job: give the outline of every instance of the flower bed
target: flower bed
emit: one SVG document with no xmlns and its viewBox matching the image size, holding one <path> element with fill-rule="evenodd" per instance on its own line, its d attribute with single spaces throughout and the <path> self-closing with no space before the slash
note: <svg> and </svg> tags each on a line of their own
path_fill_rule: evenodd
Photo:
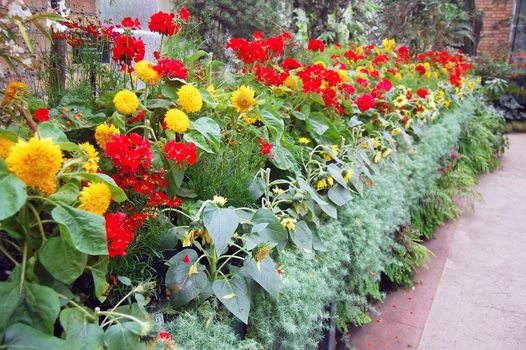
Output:
<svg viewBox="0 0 526 350">
<path fill-rule="evenodd" d="M 6 258 L 0 297 L 4 300 L 0 322 L 0 338 L 10 347 L 74 348 L 87 344 L 89 348 L 142 349 L 154 343 L 160 348 L 270 348 L 303 349 L 316 347 L 328 318 L 337 316 L 339 329 L 368 322 L 369 300 L 382 298 L 379 281 L 383 272 L 395 285 L 410 286 L 413 270 L 425 261 L 426 251 L 420 244 L 420 235 L 431 236 L 434 226 L 458 214 L 449 200 L 454 191 L 466 192 L 478 174 L 494 167 L 494 155 L 501 151 L 500 119 L 479 100 L 479 87 L 464 56 L 443 51 L 412 56 L 408 48 L 385 39 L 381 46 L 345 44 L 328 47 L 314 39 L 302 50 L 289 33 L 267 38 L 256 32 L 252 41 L 233 37 L 226 46 L 236 58 L 228 67 L 201 51 L 173 57 L 191 17 L 185 9 L 178 16 L 161 12 L 152 16 L 148 27 L 163 36 L 154 62 L 144 61 L 144 44 L 132 34 L 141 24 L 127 17 L 119 25 L 120 29 L 66 22 L 71 31 L 61 34 L 68 42 L 105 41 L 112 46 L 112 59 L 121 73 L 105 69 L 101 72 L 109 91 L 101 91 L 92 105 L 73 94 L 65 95 L 56 107 L 35 98 L 23 83 L 11 83 L 4 96 L 2 111 L 10 117 L 0 131 L 0 200 L 7 204 L 0 209 L 1 249 Z M 429 194 L 439 188 L 446 192 L 437 205 Z M 152 313 L 163 318 L 155 325 Z M 477 144 L 469 137 L 477 131 Z M 337 315 L 328 313 L 330 303 Z"/>
</svg>

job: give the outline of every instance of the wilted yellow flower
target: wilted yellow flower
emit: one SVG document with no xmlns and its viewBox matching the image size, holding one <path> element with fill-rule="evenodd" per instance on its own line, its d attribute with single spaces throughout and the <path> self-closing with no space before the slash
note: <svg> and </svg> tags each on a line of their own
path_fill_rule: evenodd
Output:
<svg viewBox="0 0 526 350">
<path fill-rule="evenodd" d="M 285 91 L 283 89 L 281 86 L 277 86 L 272 88 L 272 92 L 277 96 L 279 96 L 283 95 Z"/>
<path fill-rule="evenodd" d="M 318 179 L 317 186 L 317 190 L 322 190 L 328 187 L 327 182 L 328 181 L 324 178 L 323 178 L 319 180 Z"/>
<path fill-rule="evenodd" d="M 178 98 L 178 103 L 185 112 L 188 113 L 198 112 L 202 107 L 203 100 L 201 95 L 199 91 L 196 87 L 187 84 L 182 86 L 177 92 Z"/>
<path fill-rule="evenodd" d="M 4 159 L 7 158 L 7 157 L 12 146 L 15 145 L 15 142 L 9 139 L 4 138 L 0 137 L 0 157 Z"/>
<path fill-rule="evenodd" d="M 139 101 L 135 93 L 129 90 L 125 89 L 118 92 L 113 99 L 113 102 L 117 111 L 124 115 L 129 115 L 135 112 L 139 107 Z"/>
<path fill-rule="evenodd" d="M 368 142 L 365 140 L 364 140 L 360 143 L 362 148 L 362 149 L 367 150 L 368 148 Z"/>
<path fill-rule="evenodd" d="M 87 156 L 87 160 L 83 167 L 88 173 L 96 173 L 98 170 L 98 164 L 100 159 L 99 156 L 98 152 L 95 150 L 94 146 L 89 143 L 90 142 L 86 142 L 82 144 L 81 143 L 81 147 L 85 152 Z"/>
<path fill-rule="evenodd" d="M 374 157 L 374 162 L 377 163 L 379 162 L 382 156 L 382 153 L 381 152 L 377 152 Z"/>
<path fill-rule="evenodd" d="M 385 38 L 382 42 L 384 50 L 389 51 L 393 51 L 396 45 L 396 41 L 394 39 L 390 39 Z"/>
<path fill-rule="evenodd" d="M 382 152 L 382 157 L 386 158 L 391 154 L 392 150 L 393 149 L 388 148 L 386 149 Z"/>
<path fill-rule="evenodd" d="M 332 187 L 334 184 L 334 179 L 331 177 L 327 177 L 326 179 L 328 187 Z"/>
<path fill-rule="evenodd" d="M 6 104 L 10 101 L 18 98 L 20 94 L 21 93 L 22 93 L 28 89 L 27 84 L 20 82 L 15 81 L 10 83 L 9 83 L 6 89 L 4 97 L 1 103 L 1 105 L 5 105 Z"/>
<path fill-rule="evenodd" d="M 278 196 L 284 193 L 285 191 L 282 189 L 276 186 L 274 188 L 273 186 L 272 192 L 277 196 Z"/>
<path fill-rule="evenodd" d="M 291 75 L 289 75 L 285 80 L 283 83 L 284 86 L 292 90 L 295 90 L 297 86 L 297 82 L 295 78 Z"/>
<path fill-rule="evenodd" d="M 157 72 L 153 69 L 153 65 L 151 62 L 144 60 L 137 62 L 135 66 L 135 72 L 138 78 L 142 80 L 144 82 L 148 84 L 157 84 L 160 79 L 160 77 Z"/>
<path fill-rule="evenodd" d="M 311 141 L 311 140 L 305 137 L 300 137 L 298 140 L 299 143 L 305 145 L 309 144 Z"/>
<path fill-rule="evenodd" d="M 352 179 L 353 175 L 353 170 L 349 169 L 350 170 L 346 170 L 343 177 L 345 182 L 347 183 L 348 182 Z"/>
<path fill-rule="evenodd" d="M 103 149 L 104 149 L 107 142 L 111 140 L 113 135 L 119 135 L 120 131 L 115 126 L 111 124 L 110 124 L 105 123 L 98 125 L 95 130 L 95 139 L 98 145 Z"/>
<path fill-rule="evenodd" d="M 111 191 L 109 187 L 106 183 L 98 183 L 90 182 L 87 186 L 83 188 L 80 194 L 79 198 L 80 204 L 78 208 L 98 215 L 103 215 L 108 209 L 111 202 Z"/>
<path fill-rule="evenodd" d="M 290 232 L 291 232 L 295 231 L 297 221 L 295 218 L 289 217 L 285 217 L 287 218 L 282 219 L 280 223 L 284 227 Z"/>
<path fill-rule="evenodd" d="M 231 97 L 232 106 L 236 108 L 237 112 L 240 113 L 246 112 L 256 105 L 255 94 L 253 90 L 249 86 L 243 85 L 233 93 Z"/>
<path fill-rule="evenodd" d="M 223 207 L 227 202 L 227 198 L 221 196 L 215 195 L 213 197 L 214 204 L 215 203 L 219 206 Z"/>
<path fill-rule="evenodd" d="M 217 98 L 215 90 L 214 85 L 209 85 L 206 89 L 210 96 L 213 101 L 217 101 Z"/>
<path fill-rule="evenodd" d="M 339 149 L 337 145 L 331 145 L 331 150 L 335 157 L 336 156 L 337 158 L 339 151 Z M 325 160 L 331 160 L 333 159 L 333 155 L 323 152 L 322 153 L 322 154 Z"/>
<path fill-rule="evenodd" d="M 190 125 L 190 121 L 186 113 L 181 110 L 177 109 L 170 109 L 166 112 L 164 121 L 165 121 L 167 128 L 177 133 L 181 134 L 185 133 Z"/>
<path fill-rule="evenodd" d="M 259 121 L 261 120 L 259 115 L 257 115 L 253 117 L 251 117 L 247 115 L 243 115 L 242 120 L 248 124 L 254 124 Z"/>
<path fill-rule="evenodd" d="M 39 139 L 37 134 L 28 141 L 20 140 L 11 147 L 9 154 L 5 160 L 9 170 L 22 180 L 27 186 L 37 188 L 45 194 L 50 195 L 56 191 L 56 175 L 63 164 L 62 153 L 59 146 L 52 143 L 52 138 Z"/>
<path fill-rule="evenodd" d="M 263 260 L 269 256 L 270 250 L 269 246 L 267 244 L 263 244 L 262 246 L 257 248 L 255 251 L 254 256 L 254 260 L 255 258 L 256 262 L 259 262 Z"/>
</svg>

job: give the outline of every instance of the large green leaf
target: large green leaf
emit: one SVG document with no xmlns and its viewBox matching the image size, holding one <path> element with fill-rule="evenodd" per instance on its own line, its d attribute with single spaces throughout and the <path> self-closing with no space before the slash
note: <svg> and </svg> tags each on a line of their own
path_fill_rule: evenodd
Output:
<svg viewBox="0 0 526 350">
<path fill-rule="evenodd" d="M 73 283 L 82 273 L 86 267 L 87 259 L 87 255 L 79 251 L 69 244 L 62 237 L 53 237 L 48 239 L 40 249 L 38 255 L 41 263 L 52 276 L 56 279 L 67 284 Z"/>
<path fill-rule="evenodd" d="M 25 282 L 23 287 L 21 300 L 14 314 L 12 322 L 20 322 L 32 325 L 34 327 L 48 334 L 53 334 L 54 326 L 56 320 L 59 314 L 60 308 L 60 301 L 57 293 L 51 288 L 37 284 Z"/>
<path fill-rule="evenodd" d="M 243 235 L 242 237 L 244 241 L 244 246 L 249 250 L 253 249 L 257 245 L 264 242 L 268 242 L 271 247 L 278 245 L 279 243 L 287 240 L 288 236 L 287 232 L 271 210 L 264 208 L 259 208 L 252 218 L 253 228 L 251 233 Z"/>
<path fill-rule="evenodd" d="M 53 194 L 48 198 L 56 202 L 61 202 L 65 204 L 70 205 L 76 201 L 79 196 L 80 192 L 78 186 L 72 183 L 67 183 L 59 188 L 58 191 Z"/>
<path fill-rule="evenodd" d="M 82 324 L 73 324 L 69 326 L 66 335 L 66 341 L 67 339 L 71 350 L 104 350 L 104 331 L 97 325 L 89 323 L 84 323 Z"/>
<path fill-rule="evenodd" d="M 205 208 L 203 214 L 203 222 L 210 235 L 215 246 L 216 255 L 220 255 L 227 246 L 239 223 L 239 219 L 234 210 L 230 208 L 221 208 L 209 203 Z"/>
<path fill-rule="evenodd" d="M 267 257 L 261 261 L 257 262 L 252 258 L 247 258 L 242 269 L 246 273 L 251 277 L 262 287 L 271 295 L 276 299 L 280 291 L 283 286 L 281 279 L 278 274 L 274 261 L 269 257 Z"/>
<path fill-rule="evenodd" d="M 21 299 L 20 288 L 17 282 L 0 282 L 0 338 L 1 340 L 5 331 L 12 322 L 11 319 Z"/>
<path fill-rule="evenodd" d="M 312 253 L 312 232 L 308 226 L 305 221 L 301 221 L 296 224 L 295 231 L 290 233 L 292 240 L 301 252 L 309 254 Z"/>
<path fill-rule="evenodd" d="M 335 185 L 335 186 L 329 189 L 327 194 L 329 199 L 335 204 L 338 206 L 342 206 L 348 203 L 352 198 L 352 196 L 350 192 L 347 188 L 340 185 Z"/>
<path fill-rule="evenodd" d="M 18 212 L 25 203 L 27 199 L 27 190 L 25 184 L 17 177 L 13 174 L 9 172 L 5 164 L 1 158 L 0 161 L 0 204 L 0 221 L 10 217 Z"/>
<path fill-rule="evenodd" d="M 6 331 L 4 344 L 7 345 L 7 349 L 28 350 L 69 350 L 70 348 L 66 341 L 48 334 L 42 332 L 25 324 L 17 323 L 13 325 Z"/>
<path fill-rule="evenodd" d="M 108 185 L 112 194 L 112 199 L 116 202 L 121 202 L 126 201 L 127 197 L 125 193 L 115 182 L 111 177 L 105 174 L 99 173 L 79 173 L 80 176 L 93 182 L 98 183 L 104 183 Z"/>
<path fill-rule="evenodd" d="M 198 148 L 210 154 L 214 154 L 214 151 L 207 142 L 207 141 L 203 135 L 195 131 L 189 131 L 189 132 L 184 133 L 183 138 L 185 142 L 193 142 L 196 146 Z"/>
<path fill-rule="evenodd" d="M 326 132 L 329 128 L 328 122 L 322 113 L 316 112 L 311 114 L 307 119 L 307 129 L 313 138 L 318 139 Z"/>
<path fill-rule="evenodd" d="M 221 138 L 221 130 L 219 126 L 216 121 L 208 117 L 202 117 L 191 123 L 191 128 L 195 130 L 201 134 L 207 141 L 211 143 L 216 152 L 219 147 Z"/>
<path fill-rule="evenodd" d="M 294 171 L 298 168 L 297 163 L 294 157 L 290 151 L 286 148 L 280 145 L 274 145 L 272 149 L 272 154 L 273 156 L 272 161 L 275 166 L 280 169 L 285 170 Z"/>
<path fill-rule="evenodd" d="M 284 132 L 284 122 L 282 118 L 276 113 L 272 113 L 266 109 L 259 109 L 259 114 L 261 118 L 263 123 L 269 130 L 276 144 L 279 145 Z"/>
<path fill-rule="evenodd" d="M 170 297 L 170 301 L 173 306 L 177 308 L 186 304 L 190 301 L 196 298 L 208 283 L 207 277 L 204 271 L 204 267 L 198 263 L 194 268 L 195 270 L 190 273 L 193 265 L 196 264 L 198 257 L 196 252 L 191 249 L 184 249 L 169 260 L 168 263 L 170 266 L 166 274 L 165 281 L 167 287 L 171 294 Z"/>
<path fill-rule="evenodd" d="M 130 329 L 133 325 L 129 322 L 128 322 L 111 325 L 106 331 L 104 335 L 104 341 L 107 350 L 121 350 L 125 349 L 129 350 L 134 349 L 139 349 L 140 345 L 139 343 L 140 339 L 138 335 L 136 334 Z"/>
<path fill-rule="evenodd" d="M 47 122 L 43 122 L 38 125 L 38 134 L 41 139 L 46 138 L 51 138 L 55 144 L 59 145 L 63 150 L 70 151 L 75 151 L 79 149 L 79 146 L 69 141 L 66 135 L 60 128 L 58 124 L 54 122 L 49 121 Z"/>
<path fill-rule="evenodd" d="M 99 257 L 97 261 L 92 265 L 87 267 L 91 271 L 94 282 L 95 295 L 100 302 L 104 302 L 107 298 L 106 294 L 109 289 L 110 285 L 106 280 L 106 276 L 108 272 L 109 258 L 107 257 Z"/>
<path fill-rule="evenodd" d="M 248 285 L 244 277 L 239 276 L 235 276 L 229 280 L 216 280 L 213 284 L 213 290 L 215 295 L 228 310 L 243 322 L 246 324 L 248 323 L 248 317 L 250 309 L 250 298 Z"/>
<path fill-rule="evenodd" d="M 61 231 L 68 240 L 81 252 L 92 255 L 108 255 L 106 240 L 105 223 L 104 217 L 66 205 L 59 205 L 52 210 L 51 214 L 54 220 L 60 224 Z"/>
</svg>

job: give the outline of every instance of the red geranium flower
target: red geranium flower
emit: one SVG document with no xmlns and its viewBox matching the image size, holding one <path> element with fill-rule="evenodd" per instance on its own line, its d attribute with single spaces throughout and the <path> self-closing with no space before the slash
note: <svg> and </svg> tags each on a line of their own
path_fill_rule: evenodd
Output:
<svg viewBox="0 0 526 350">
<path fill-rule="evenodd" d="M 157 65 L 153 66 L 153 69 L 162 77 L 177 78 L 185 80 L 188 76 L 188 72 L 183 63 L 176 59 L 163 58 L 159 59 Z"/>
<path fill-rule="evenodd" d="M 296 59 L 292 58 L 286 58 L 284 59 L 283 59 L 280 65 L 283 69 L 288 70 L 293 70 L 298 68 L 302 66 L 301 65 Z"/>
<path fill-rule="evenodd" d="M 417 64 L 414 69 L 417 72 L 421 75 L 424 75 L 426 73 L 426 69 L 424 65 L 422 64 Z"/>
<path fill-rule="evenodd" d="M 423 98 L 423 99 L 427 97 L 428 93 L 428 90 L 427 90 L 423 88 L 418 88 L 420 89 L 417 89 L 416 93 L 419 97 Z"/>
<path fill-rule="evenodd" d="M 315 39 L 313 39 L 309 41 L 308 45 L 308 49 L 309 51 L 318 52 L 322 52 L 325 50 L 325 46 L 323 42 L 319 40 Z"/>
<path fill-rule="evenodd" d="M 138 133 L 132 133 L 129 135 L 113 135 L 112 139 L 106 143 L 105 150 L 105 155 L 111 158 L 117 168 L 127 174 L 133 174 L 142 168 L 143 169 L 148 169 L 153 158 L 153 154 L 150 150 L 150 144 L 148 140 L 142 138 Z"/>
<path fill-rule="evenodd" d="M 376 103 L 373 95 L 368 93 L 364 93 L 355 100 L 355 102 L 360 110 L 362 112 L 366 111 L 374 107 Z"/>
<path fill-rule="evenodd" d="M 260 148 L 263 155 L 267 155 L 271 153 L 272 151 L 272 145 L 269 143 L 265 141 L 260 137 L 257 138 L 257 139 L 260 144 Z"/>
<path fill-rule="evenodd" d="M 179 15 L 180 19 L 187 21 L 188 21 L 190 16 L 190 12 L 184 7 L 182 8 L 181 9 Z"/>
<path fill-rule="evenodd" d="M 190 165 L 194 164 L 196 162 L 197 158 L 196 148 L 194 143 L 190 142 L 186 144 L 182 142 L 176 142 L 172 140 L 166 144 L 164 149 L 167 158 L 171 159 L 175 159 L 176 163 L 181 163 L 185 162 Z"/>
<path fill-rule="evenodd" d="M 48 121 L 50 120 L 49 111 L 47 108 L 40 108 L 36 110 L 34 115 L 35 119 L 39 122 L 43 122 Z"/>
<path fill-rule="evenodd" d="M 126 249 L 133 240 L 134 236 L 133 230 L 129 230 L 126 224 L 126 215 L 120 211 L 116 213 L 107 213 L 105 216 L 105 221 L 107 244 L 109 255 L 110 257 L 126 255 Z"/>
<path fill-rule="evenodd" d="M 178 32 L 179 28 L 174 22 L 175 14 L 171 13 L 167 13 L 162 11 L 159 11 L 151 16 L 148 25 L 150 31 L 159 33 L 159 34 L 171 36 Z"/>
<path fill-rule="evenodd" d="M 112 53 L 112 59 L 116 62 L 121 64 L 121 68 L 127 65 L 130 66 L 132 61 L 138 62 L 144 59 L 145 49 L 144 43 L 141 38 L 136 38 L 132 36 L 117 34 L 115 39 L 113 48 Z"/>
</svg>

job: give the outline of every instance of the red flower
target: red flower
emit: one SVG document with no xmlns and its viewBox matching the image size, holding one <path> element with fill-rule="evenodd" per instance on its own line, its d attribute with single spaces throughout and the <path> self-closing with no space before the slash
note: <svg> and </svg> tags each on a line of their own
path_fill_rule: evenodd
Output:
<svg viewBox="0 0 526 350">
<path fill-rule="evenodd" d="M 296 59 L 292 58 L 286 58 L 284 59 L 283 59 L 280 65 L 283 69 L 288 70 L 293 70 L 298 68 L 302 66 L 301 65 Z"/>
<path fill-rule="evenodd" d="M 125 135 L 113 135 L 113 139 L 106 143 L 105 150 L 105 155 L 111 158 L 117 168 L 127 174 L 134 174 L 140 169 L 148 169 L 153 158 L 153 154 L 150 150 L 150 144 L 148 140 L 143 138 L 138 134 L 132 132 L 129 136 Z"/>
<path fill-rule="evenodd" d="M 158 336 L 159 339 L 164 340 L 170 340 L 172 339 L 170 334 L 167 332 L 160 332 Z"/>
<path fill-rule="evenodd" d="M 428 90 L 427 90 L 423 88 L 419 88 L 418 90 L 417 88 L 416 94 L 423 99 L 425 99 L 426 98 L 428 94 Z"/>
<path fill-rule="evenodd" d="M 115 39 L 115 40 L 112 52 L 112 58 L 115 62 L 120 63 L 122 68 L 127 65 L 130 66 L 132 61 L 138 62 L 144 59 L 145 49 L 144 43 L 141 38 L 137 38 L 130 36 L 118 34 Z"/>
<path fill-rule="evenodd" d="M 373 95 L 368 93 L 364 93 L 355 100 L 355 102 L 360 110 L 362 112 L 366 111 L 374 107 L 375 105 L 375 99 Z"/>
<path fill-rule="evenodd" d="M 323 42 L 319 40 L 315 39 L 311 39 L 313 40 L 310 40 L 307 47 L 309 51 L 318 52 L 322 52 L 325 50 L 325 46 Z"/>
<path fill-rule="evenodd" d="M 36 110 L 34 115 L 35 119 L 39 122 L 43 122 L 48 121 L 50 120 L 49 111 L 47 108 L 40 108 Z"/>
<path fill-rule="evenodd" d="M 175 34 L 179 30 L 178 26 L 174 22 L 175 14 L 171 13 L 167 13 L 162 11 L 159 11 L 151 16 L 148 25 L 150 31 L 158 33 L 164 35 L 168 35 L 170 36 Z"/>
<path fill-rule="evenodd" d="M 122 27 L 128 28 L 133 30 L 138 29 L 142 28 L 141 27 L 140 21 L 136 17 L 134 21 L 131 17 L 125 17 L 121 22 Z"/>
<path fill-rule="evenodd" d="M 414 69 L 417 72 L 421 75 L 424 75 L 426 73 L 426 69 L 424 65 L 422 64 L 417 64 Z"/>
<path fill-rule="evenodd" d="M 116 213 L 107 213 L 105 216 L 105 221 L 107 244 L 109 255 L 111 257 L 117 256 L 126 255 L 126 249 L 131 242 L 133 241 L 134 237 L 133 230 L 129 230 L 126 224 L 126 215 L 120 211 Z"/>
<path fill-rule="evenodd" d="M 153 66 L 153 69 L 162 77 L 176 78 L 186 80 L 188 76 L 188 72 L 183 63 L 176 59 L 163 58 L 158 61 L 157 65 Z"/>
<path fill-rule="evenodd" d="M 180 19 L 187 21 L 188 21 L 190 16 L 190 12 L 184 7 L 182 7 L 179 14 Z"/>
<path fill-rule="evenodd" d="M 167 158 L 171 159 L 175 159 L 176 163 L 181 163 L 185 162 L 190 165 L 194 164 L 196 162 L 197 158 L 196 148 L 194 143 L 190 142 L 186 144 L 182 142 L 176 142 L 172 140 L 166 144 L 164 149 Z"/>
<path fill-rule="evenodd" d="M 140 110 L 136 115 L 128 120 L 128 124 L 129 123 L 139 122 L 142 121 L 145 114 L 145 112 L 144 110 Z"/>
<path fill-rule="evenodd" d="M 189 256 L 187 255 L 186 254 L 183 260 L 184 263 L 187 264 L 190 262 Z"/>
<path fill-rule="evenodd" d="M 269 143 L 263 140 L 262 138 L 258 137 L 257 139 L 260 144 L 260 148 L 263 155 L 267 155 L 271 153 L 272 151 L 272 145 Z"/>
<path fill-rule="evenodd" d="M 376 89 L 381 90 L 387 92 L 389 92 L 393 86 L 390 80 L 384 78 L 382 81 L 377 84 Z"/>
</svg>

